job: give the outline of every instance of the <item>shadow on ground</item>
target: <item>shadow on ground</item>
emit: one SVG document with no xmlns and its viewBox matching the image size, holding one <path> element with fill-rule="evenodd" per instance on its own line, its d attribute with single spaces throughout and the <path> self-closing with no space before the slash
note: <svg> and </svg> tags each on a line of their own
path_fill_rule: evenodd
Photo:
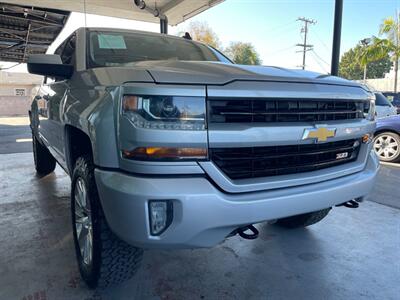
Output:
<svg viewBox="0 0 400 300">
<path fill-rule="evenodd" d="M 70 219 L 69 189 L 70 181 L 67 175 L 58 167 L 54 173 L 42 178 L 35 176 L 31 153 L 0 155 L 0 299 L 187 299 L 397 299 L 400 289 L 398 284 L 400 255 L 398 230 L 400 223 L 400 210 L 366 200 L 358 209 L 335 208 L 325 220 L 307 229 L 295 230 L 284 230 L 273 225 L 259 224 L 260 236 L 257 240 L 247 241 L 236 236 L 211 249 L 169 251 L 149 250 L 145 254 L 142 266 L 135 278 L 119 286 L 100 291 L 89 291 L 80 278 L 74 256 Z M 381 177 L 370 199 L 376 200 L 384 197 L 397 202 L 400 191 L 399 185 L 385 186 L 387 180 L 398 180 L 400 169 L 387 171 L 385 166 L 381 171 Z"/>
</svg>

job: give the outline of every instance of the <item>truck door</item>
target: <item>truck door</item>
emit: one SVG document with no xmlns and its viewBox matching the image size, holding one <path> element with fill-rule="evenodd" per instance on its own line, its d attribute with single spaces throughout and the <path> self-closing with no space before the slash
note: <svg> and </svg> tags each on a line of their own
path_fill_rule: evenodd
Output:
<svg viewBox="0 0 400 300">
<path fill-rule="evenodd" d="M 69 79 L 59 78 L 55 78 L 54 81 L 44 85 L 42 98 L 47 102 L 48 119 L 45 128 L 46 134 L 45 138 L 49 141 L 50 150 L 59 163 L 65 167 L 66 167 L 65 148 L 63 105 L 67 94 L 70 88 L 69 83 Z M 75 64 L 75 53 L 76 35 L 73 34 L 57 49 L 55 53 L 60 55 L 63 64 Z"/>
</svg>

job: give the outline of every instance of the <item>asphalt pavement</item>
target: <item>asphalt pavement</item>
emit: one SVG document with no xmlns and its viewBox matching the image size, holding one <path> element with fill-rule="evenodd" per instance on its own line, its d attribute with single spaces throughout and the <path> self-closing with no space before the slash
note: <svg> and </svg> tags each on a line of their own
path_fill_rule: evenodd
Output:
<svg viewBox="0 0 400 300">
<path fill-rule="evenodd" d="M 0 154 L 23 153 L 28 152 L 32 152 L 32 142 L 30 129 L 29 124 L 29 117 L 12 117 L 8 118 L 0 117 Z"/>
</svg>

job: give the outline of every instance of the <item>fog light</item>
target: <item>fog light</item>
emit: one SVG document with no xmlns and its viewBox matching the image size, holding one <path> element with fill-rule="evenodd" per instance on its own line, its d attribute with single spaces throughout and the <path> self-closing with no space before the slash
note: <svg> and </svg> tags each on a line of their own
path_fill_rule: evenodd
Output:
<svg viewBox="0 0 400 300">
<path fill-rule="evenodd" d="M 155 236 L 159 235 L 165 231 L 172 222 L 173 214 L 173 208 L 171 200 L 149 200 L 149 215 L 150 229 L 151 235 L 155 235 Z"/>
</svg>

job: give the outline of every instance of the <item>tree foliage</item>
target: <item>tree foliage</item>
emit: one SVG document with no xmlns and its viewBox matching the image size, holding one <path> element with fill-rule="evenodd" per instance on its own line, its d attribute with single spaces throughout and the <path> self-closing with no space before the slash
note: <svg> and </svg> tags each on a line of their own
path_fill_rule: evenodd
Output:
<svg viewBox="0 0 400 300">
<path fill-rule="evenodd" d="M 196 22 L 192 22 L 190 23 L 187 31 L 189 32 L 193 40 L 202 42 L 211 46 L 217 49 L 221 49 L 221 44 L 219 39 L 217 35 L 208 24 L 209 23 L 197 21 Z"/>
<path fill-rule="evenodd" d="M 262 62 L 257 52 L 254 47 L 251 43 L 237 42 L 232 42 L 228 48 L 223 52 L 236 63 L 238 64 L 249 65 L 260 65 Z"/>
<path fill-rule="evenodd" d="M 376 43 L 378 47 L 377 50 L 381 54 L 385 54 L 385 53 L 389 54 L 394 62 L 394 70 L 395 74 L 394 85 L 394 92 L 397 92 L 397 85 L 399 64 L 398 64 L 400 56 L 400 12 L 396 12 L 395 18 L 391 17 L 386 18 L 381 25 L 380 30 L 380 35 L 383 35 L 387 38 L 381 39 L 376 38 Z"/>
<path fill-rule="evenodd" d="M 355 46 L 357 47 L 352 48 L 343 54 L 340 61 L 339 70 L 339 76 L 352 80 L 358 80 L 363 79 L 364 69 L 365 63 L 367 66 L 367 78 L 373 79 L 374 78 L 383 78 L 385 74 L 389 72 L 392 65 L 389 54 L 382 55 L 382 54 L 377 55 L 373 54 L 372 48 L 364 47 L 360 45 Z M 375 45 L 370 46 L 374 47 Z"/>
</svg>

